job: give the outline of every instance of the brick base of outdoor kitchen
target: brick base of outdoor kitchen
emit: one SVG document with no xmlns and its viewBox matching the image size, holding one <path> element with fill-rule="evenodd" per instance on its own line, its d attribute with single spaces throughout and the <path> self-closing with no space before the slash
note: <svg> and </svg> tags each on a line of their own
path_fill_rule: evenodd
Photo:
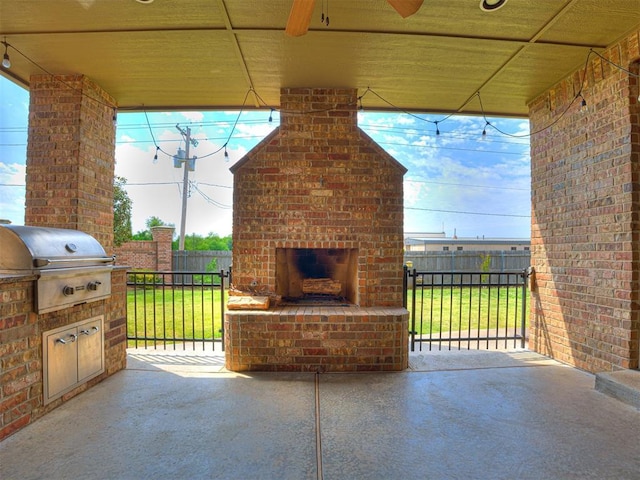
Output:
<svg viewBox="0 0 640 480">
<path fill-rule="evenodd" d="M 227 312 L 225 318 L 225 343 L 226 369 L 233 371 L 306 371 L 335 372 L 376 371 L 399 371 L 408 368 L 408 310 L 400 308 L 370 307 L 283 306 L 264 311 L 241 311 Z"/>
</svg>

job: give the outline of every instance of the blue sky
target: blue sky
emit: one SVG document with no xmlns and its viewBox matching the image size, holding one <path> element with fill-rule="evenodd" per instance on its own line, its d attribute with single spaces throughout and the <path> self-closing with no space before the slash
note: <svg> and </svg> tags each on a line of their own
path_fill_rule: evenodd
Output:
<svg viewBox="0 0 640 480">
<path fill-rule="evenodd" d="M 526 238 L 530 237 L 530 164 L 527 119 L 488 118 L 490 125 L 481 117 L 420 115 L 366 111 L 366 96 L 359 117 L 359 126 L 408 169 L 405 179 L 405 232 L 445 232 L 447 236 L 470 237 L 493 237 Z M 232 227 L 232 176 L 228 169 L 275 127 L 279 119 L 277 112 L 273 113 L 273 122 L 268 122 L 270 111 L 234 112 L 181 112 L 119 113 L 116 143 L 116 174 L 127 179 L 127 191 L 133 202 L 133 231 L 145 230 L 145 221 L 152 215 L 174 225 L 179 232 L 181 213 L 183 170 L 174 168 L 172 156 L 184 143 L 176 126 L 189 127 L 198 144 L 189 154 L 197 157 L 195 171 L 189 174 L 190 184 L 186 228 L 187 233 L 229 235 Z M 0 76 L 0 217 L 18 224 L 24 224 L 25 170 L 29 97 L 27 91 Z M 161 148 L 155 161 L 156 144 Z M 436 135 L 435 120 L 441 134 Z M 225 142 L 228 156 L 223 155 Z M 481 135 L 486 125 L 487 136 Z"/>
</svg>

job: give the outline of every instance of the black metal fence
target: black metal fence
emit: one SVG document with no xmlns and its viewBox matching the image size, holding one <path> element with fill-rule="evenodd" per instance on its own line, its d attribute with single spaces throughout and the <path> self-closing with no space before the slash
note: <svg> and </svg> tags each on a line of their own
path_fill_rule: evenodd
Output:
<svg viewBox="0 0 640 480">
<path fill-rule="evenodd" d="M 496 273 L 482 272 L 448 272 L 444 271 L 428 272 L 405 268 L 404 284 L 405 294 L 405 306 L 410 312 L 410 351 L 429 349 L 491 349 L 525 347 L 528 316 L 527 302 L 529 269 Z"/>
<path fill-rule="evenodd" d="M 411 351 L 427 349 L 489 349 L 525 347 L 528 318 L 528 269 L 497 272 L 419 271 L 405 267 L 404 278 L 405 307 L 410 311 L 409 339 Z M 227 288 L 231 272 L 157 271 L 132 271 L 127 273 L 127 332 L 128 346 L 135 348 L 157 348 L 176 350 L 224 350 L 224 318 Z"/>
<path fill-rule="evenodd" d="M 135 348 L 160 348 L 176 350 L 209 350 L 224 349 L 224 335 L 225 281 L 230 273 L 222 271 L 218 273 L 204 272 L 187 272 L 133 271 L 127 273 L 127 332 L 128 346 Z"/>
</svg>

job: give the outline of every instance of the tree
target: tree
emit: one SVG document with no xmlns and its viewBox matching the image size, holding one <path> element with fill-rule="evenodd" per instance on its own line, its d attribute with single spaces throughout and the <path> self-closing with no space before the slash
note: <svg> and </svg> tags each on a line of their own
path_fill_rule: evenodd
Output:
<svg viewBox="0 0 640 480">
<path fill-rule="evenodd" d="M 119 246 L 123 243 L 129 241 L 132 237 L 131 215 L 132 207 L 132 202 L 125 189 L 126 179 L 117 175 L 114 179 L 114 242 L 115 246 Z"/>
<path fill-rule="evenodd" d="M 484 272 L 481 276 L 481 283 L 485 283 L 489 280 L 489 276 L 488 274 L 490 270 L 491 262 L 491 255 L 487 253 L 488 254 L 480 254 L 480 257 L 482 261 L 480 268 L 482 272 Z"/>
<path fill-rule="evenodd" d="M 168 224 L 166 223 L 158 217 L 154 216 L 152 216 L 147 219 L 145 223 L 146 225 L 149 230 L 153 227 L 162 226 L 173 226 L 172 224 Z"/>
<path fill-rule="evenodd" d="M 206 237 L 194 234 L 188 235 L 185 238 L 185 250 L 216 251 L 228 251 L 232 249 L 232 236 L 221 237 L 216 234 L 210 232 Z M 178 242 L 177 240 L 173 242 L 173 250 L 178 250 Z"/>
<path fill-rule="evenodd" d="M 175 226 L 172 224 L 166 223 L 158 217 L 154 216 L 148 218 L 145 222 L 146 228 L 148 229 L 136 232 L 132 237 L 133 240 L 142 241 L 148 241 L 152 240 L 151 228 L 158 226 Z"/>
</svg>

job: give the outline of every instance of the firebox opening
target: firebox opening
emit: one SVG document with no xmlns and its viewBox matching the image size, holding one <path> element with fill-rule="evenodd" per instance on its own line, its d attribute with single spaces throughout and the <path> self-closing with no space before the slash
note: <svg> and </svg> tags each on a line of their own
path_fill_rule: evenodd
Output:
<svg viewBox="0 0 640 480">
<path fill-rule="evenodd" d="M 285 302 L 316 304 L 336 303 L 341 304 L 358 304 L 358 283 L 357 279 L 358 249 L 295 248 L 276 248 L 276 294 L 280 295 Z"/>
</svg>

